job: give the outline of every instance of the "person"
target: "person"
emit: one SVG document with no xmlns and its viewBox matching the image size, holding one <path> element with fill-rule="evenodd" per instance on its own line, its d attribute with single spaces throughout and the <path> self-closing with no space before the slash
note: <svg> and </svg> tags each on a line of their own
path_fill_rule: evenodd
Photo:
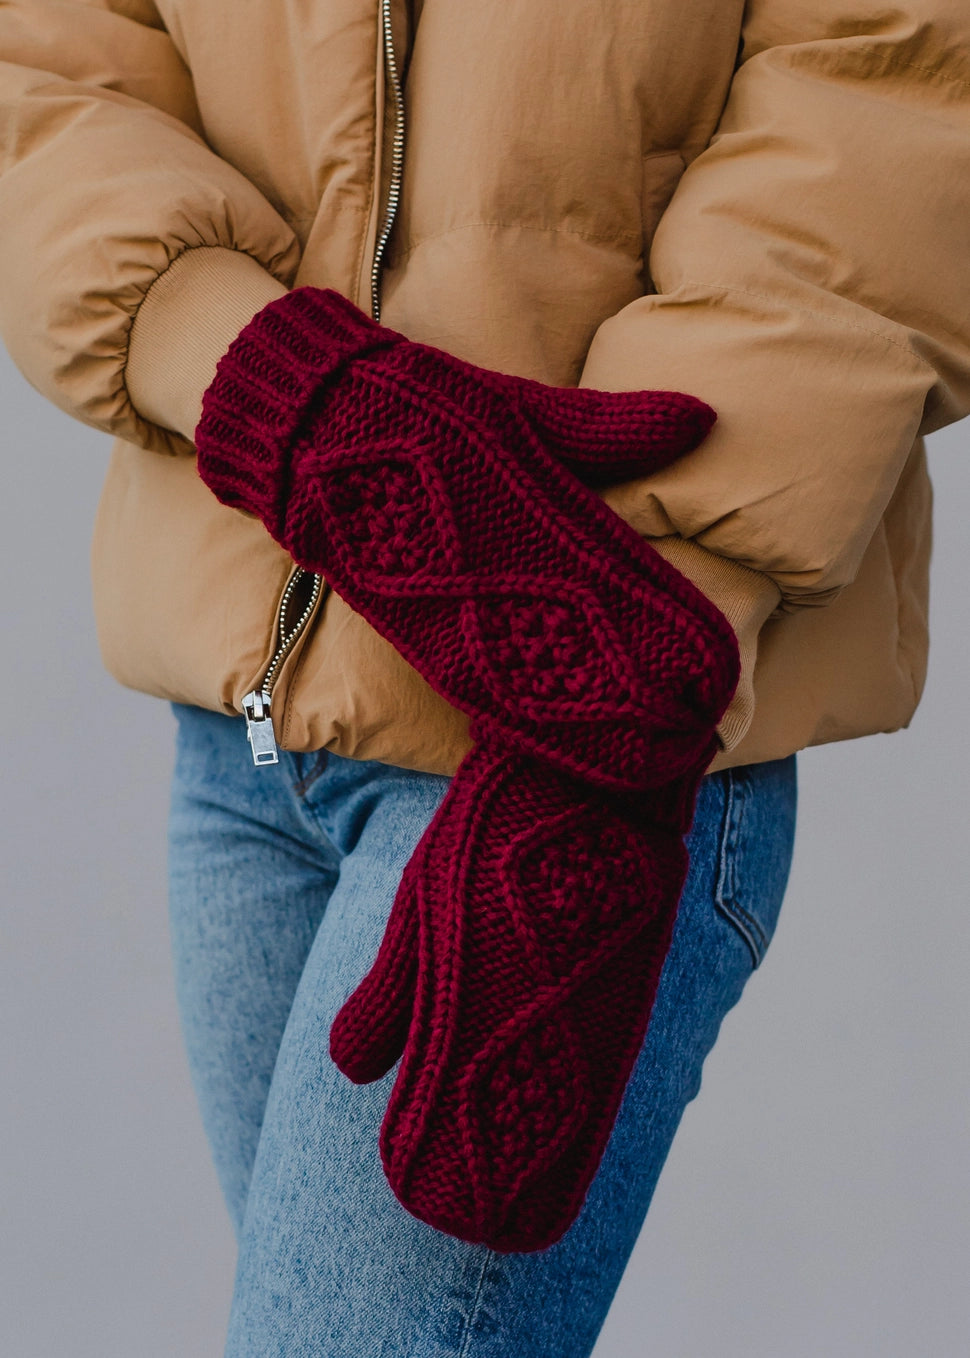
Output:
<svg viewBox="0 0 970 1358">
<path fill-rule="evenodd" d="M 172 934 L 189 1061 L 240 1252 L 226 1354 L 589 1354 L 645 1215 L 661 1165 L 719 1027 L 771 941 L 791 860 L 798 749 L 907 725 L 925 679 L 930 493 L 921 436 L 970 412 L 969 276 L 963 241 L 970 152 L 966 14 L 951 0 L 905 0 L 897 6 L 764 0 L 692 7 L 613 0 L 601 14 L 382 0 L 214 11 L 187 0 L 109 0 L 104 5 L 18 0 L 0 8 L 0 334 L 24 375 L 58 406 L 115 438 L 98 517 L 93 565 L 99 637 L 107 666 L 123 683 L 174 701 L 180 725 L 170 833 Z M 416 854 L 478 751 L 524 735 L 509 697 L 517 632 L 494 629 L 482 654 L 504 656 L 495 690 L 501 722 L 429 662 L 428 629 L 399 628 L 360 593 L 367 583 L 318 535 L 336 506 L 323 366 L 277 366 L 304 298 L 341 298 L 385 329 L 374 347 L 456 360 L 490 393 L 498 376 L 540 384 L 572 411 L 567 393 L 685 393 L 717 413 L 709 434 L 660 466 L 592 475 L 552 417 L 532 423 L 543 467 L 610 543 L 721 640 L 711 654 L 736 660 L 725 704 L 708 707 L 718 748 L 687 797 L 689 863 L 647 1028 L 580 1212 L 553 1244 L 522 1250 L 446 1232 L 404 1209 L 377 1153 L 396 1073 L 353 1085 L 330 1057 L 333 1025 L 378 958 L 408 873 L 429 900 L 437 883 Z M 397 465 L 375 431 L 352 455 L 381 456 L 349 520 L 367 551 L 421 544 L 428 507 L 400 530 Z M 427 486 L 453 467 L 437 404 L 422 443 Z M 279 412 L 289 422 L 267 482 L 249 456 Z M 233 485 L 258 483 L 268 504 L 232 499 L 213 469 L 230 458 Z M 212 411 L 231 424 L 233 391 L 243 425 L 231 447 L 213 436 Z M 500 398 L 487 414 L 489 458 L 505 456 Z M 585 865 L 610 891 L 622 875 L 604 852 Z M 547 605 L 550 619 L 575 615 L 567 578 Z M 421 1051 L 421 1010 L 403 1006 L 407 1043 Z M 340 407 L 341 432 L 366 424 L 367 403 Z M 516 462 L 525 516 L 541 484 Z M 288 536 L 294 513 L 310 534 Z"/>
</svg>

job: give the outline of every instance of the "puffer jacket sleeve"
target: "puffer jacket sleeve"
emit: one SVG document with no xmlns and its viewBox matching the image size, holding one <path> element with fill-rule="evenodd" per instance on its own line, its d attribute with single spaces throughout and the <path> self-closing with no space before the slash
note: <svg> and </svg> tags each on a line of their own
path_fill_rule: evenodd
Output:
<svg viewBox="0 0 970 1358">
<path fill-rule="evenodd" d="M 235 252 L 275 290 L 291 282 L 299 261 L 298 241 L 287 222 L 254 184 L 207 146 L 189 72 L 151 0 L 0 0 L 0 336 L 28 382 L 62 409 L 88 424 L 160 452 L 187 452 L 185 439 L 145 418 L 132 404 L 124 379 L 132 321 L 150 286 L 184 253 L 200 246 Z"/>
<path fill-rule="evenodd" d="M 646 535 L 687 540 L 695 548 L 760 572 L 778 587 L 783 610 L 826 604 L 852 581 L 917 437 L 970 413 L 970 6 L 963 0 L 750 0 L 745 9 L 742 51 L 715 137 L 690 162 L 655 232 L 649 262 L 654 291 L 603 322 L 594 337 L 580 382 L 589 387 L 634 388 L 648 384 L 692 392 L 718 410 L 718 425 L 700 449 L 662 473 L 608 492 L 613 507 Z"/>
</svg>

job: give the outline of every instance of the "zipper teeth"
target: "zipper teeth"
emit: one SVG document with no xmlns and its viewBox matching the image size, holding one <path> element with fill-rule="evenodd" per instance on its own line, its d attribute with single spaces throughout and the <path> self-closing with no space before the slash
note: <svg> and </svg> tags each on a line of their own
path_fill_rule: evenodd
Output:
<svg viewBox="0 0 970 1358">
<path fill-rule="evenodd" d="M 297 567 L 288 582 L 281 599 L 277 623 L 279 639 L 279 646 L 262 681 L 262 691 L 271 695 L 281 665 L 304 629 L 312 614 L 322 587 L 322 576 L 312 575 L 314 583 L 310 597 L 300 617 L 288 633 L 284 633 L 287 608 L 297 584 L 306 573 L 302 568 Z"/>
<path fill-rule="evenodd" d="M 392 165 L 383 225 L 376 245 L 371 274 L 372 317 L 379 322 L 381 309 L 379 291 L 383 257 L 393 226 L 400 198 L 404 153 L 404 104 L 391 27 L 391 0 L 381 0 L 382 39 L 395 110 L 395 127 L 392 151 Z M 261 692 L 271 695 L 282 664 L 309 621 L 321 593 L 323 577 L 314 573 L 314 582 L 310 598 L 300 617 L 292 629 L 284 635 L 286 611 L 296 586 L 306 573 L 303 568 L 297 567 L 288 581 L 281 599 L 277 617 L 278 647 L 263 678 Z"/>
<path fill-rule="evenodd" d="M 400 197 L 403 168 L 405 132 L 403 94 L 395 55 L 391 22 L 391 0 L 381 0 L 382 27 L 385 58 L 392 91 L 395 110 L 395 128 L 392 152 L 392 168 L 383 226 L 376 246 L 371 275 L 371 290 L 373 320 L 380 321 L 380 299 L 379 292 L 380 276 L 384 253 L 392 230 Z"/>
</svg>

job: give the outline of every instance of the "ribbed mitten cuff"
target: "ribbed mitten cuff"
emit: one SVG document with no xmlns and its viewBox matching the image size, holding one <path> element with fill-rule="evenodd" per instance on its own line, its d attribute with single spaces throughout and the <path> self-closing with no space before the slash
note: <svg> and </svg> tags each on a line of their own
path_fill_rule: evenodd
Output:
<svg viewBox="0 0 970 1358">
<path fill-rule="evenodd" d="M 334 290 L 298 287 L 265 306 L 239 334 L 218 364 L 215 377 L 203 397 L 202 414 L 195 433 L 200 473 L 223 502 L 259 515 L 268 526 L 278 521 L 279 498 L 289 482 L 286 469 L 291 448 L 316 390 L 349 360 L 399 342 L 403 337 L 371 320 Z"/>
</svg>

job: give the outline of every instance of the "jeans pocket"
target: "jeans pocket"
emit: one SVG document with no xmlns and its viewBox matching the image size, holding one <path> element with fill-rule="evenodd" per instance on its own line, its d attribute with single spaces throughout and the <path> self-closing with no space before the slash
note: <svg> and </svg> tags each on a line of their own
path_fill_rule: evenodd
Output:
<svg viewBox="0 0 970 1358">
<path fill-rule="evenodd" d="M 795 755 L 781 760 L 732 768 L 725 771 L 727 785 L 715 893 L 716 910 L 733 927 L 748 948 L 754 969 L 760 965 L 773 935 L 787 883 L 793 850 L 796 802 Z"/>
</svg>

